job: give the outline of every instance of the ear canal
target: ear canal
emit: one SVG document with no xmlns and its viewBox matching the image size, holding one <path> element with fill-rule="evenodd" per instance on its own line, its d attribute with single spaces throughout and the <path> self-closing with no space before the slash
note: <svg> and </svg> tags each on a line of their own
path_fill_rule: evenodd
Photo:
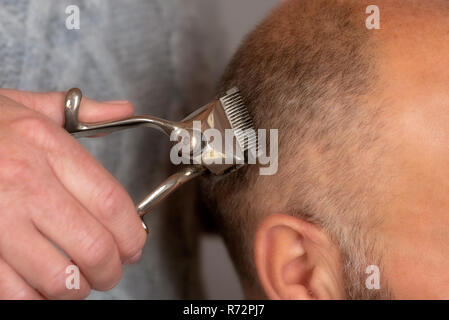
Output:
<svg viewBox="0 0 449 320">
<path fill-rule="evenodd" d="M 309 285 L 311 278 L 313 274 L 313 268 L 307 260 L 308 258 L 307 254 L 302 255 L 294 259 L 289 263 L 285 265 L 283 272 L 283 277 L 286 284 L 301 284 L 310 290 Z"/>
</svg>

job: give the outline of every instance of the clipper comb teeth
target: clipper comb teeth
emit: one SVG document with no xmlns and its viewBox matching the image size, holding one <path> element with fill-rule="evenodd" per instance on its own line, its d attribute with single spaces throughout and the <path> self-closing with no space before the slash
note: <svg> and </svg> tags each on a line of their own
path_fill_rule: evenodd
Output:
<svg viewBox="0 0 449 320">
<path fill-rule="evenodd" d="M 255 127 L 250 115 L 244 102 L 239 90 L 236 88 L 231 88 L 224 97 L 220 98 L 220 101 L 239 145 L 242 151 L 246 153 L 251 150 L 256 150 L 257 144 L 257 136 Z"/>
</svg>

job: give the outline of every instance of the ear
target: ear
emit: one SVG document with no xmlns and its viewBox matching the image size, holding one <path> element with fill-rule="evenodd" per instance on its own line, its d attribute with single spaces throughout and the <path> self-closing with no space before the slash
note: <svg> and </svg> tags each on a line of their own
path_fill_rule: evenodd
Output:
<svg viewBox="0 0 449 320">
<path fill-rule="evenodd" d="M 255 242 L 255 261 L 259 277 L 266 294 L 271 299 L 290 299 L 299 300 L 322 299 L 326 300 L 333 299 L 344 299 L 343 270 L 339 251 L 337 247 L 323 231 L 314 225 L 297 218 L 286 215 L 272 215 L 265 219 L 257 230 Z"/>
</svg>

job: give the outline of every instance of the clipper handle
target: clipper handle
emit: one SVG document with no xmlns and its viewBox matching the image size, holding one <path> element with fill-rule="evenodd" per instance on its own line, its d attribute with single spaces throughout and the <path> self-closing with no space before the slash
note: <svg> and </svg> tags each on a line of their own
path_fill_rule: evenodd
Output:
<svg viewBox="0 0 449 320">
<path fill-rule="evenodd" d="M 156 129 L 170 136 L 172 132 L 183 128 L 184 123 L 176 123 L 157 118 L 146 116 L 138 116 L 116 121 L 89 124 L 81 123 L 78 119 L 78 115 L 82 98 L 82 93 L 80 89 L 74 88 L 68 91 L 65 101 L 65 128 L 70 134 L 76 138 L 87 137 L 104 133 L 108 133 L 140 126 L 144 126 Z M 150 212 L 157 204 L 184 184 L 207 171 L 206 168 L 200 165 L 192 165 L 184 168 L 167 179 L 138 205 L 137 211 L 142 220 L 143 227 L 148 233 L 148 228 L 143 220 L 143 216 Z M 192 130 L 188 126 L 184 129 Z"/>
<path fill-rule="evenodd" d="M 142 126 L 149 127 L 160 131 L 169 136 L 171 135 L 172 131 L 179 129 L 179 124 L 162 119 L 148 116 L 135 116 L 120 120 L 108 122 L 101 122 L 88 124 L 80 122 L 78 118 L 79 111 L 82 98 L 82 93 L 80 89 L 76 88 L 72 88 L 67 92 L 65 100 L 65 128 L 73 137 L 77 138 L 90 137 L 106 133 L 110 133 Z"/>
<path fill-rule="evenodd" d="M 199 166 L 188 166 L 184 168 L 180 171 L 174 174 L 168 178 L 158 187 L 151 193 L 138 205 L 137 209 L 138 215 L 142 218 L 154 208 L 157 204 L 168 196 L 184 184 L 206 172 L 205 167 Z"/>
</svg>

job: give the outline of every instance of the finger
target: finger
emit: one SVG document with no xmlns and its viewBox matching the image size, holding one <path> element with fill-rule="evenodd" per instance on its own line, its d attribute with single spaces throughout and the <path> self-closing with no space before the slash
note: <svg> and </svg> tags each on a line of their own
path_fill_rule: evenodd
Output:
<svg viewBox="0 0 449 320">
<path fill-rule="evenodd" d="M 121 264 L 119 252 L 113 237 L 91 214 L 87 212 L 79 202 L 71 196 L 60 182 L 55 179 L 49 179 L 41 182 L 41 191 L 37 196 L 41 199 L 47 199 L 47 201 L 32 212 L 32 219 L 37 229 L 66 253 L 70 258 L 80 269 L 93 289 L 101 291 L 109 290 L 117 284 L 121 277 Z"/>
<path fill-rule="evenodd" d="M 62 131 L 55 130 L 50 135 L 55 144 L 46 154 L 47 159 L 57 177 L 73 197 L 77 199 L 87 211 L 91 213 L 113 236 L 116 242 L 123 262 L 130 262 L 127 260 L 138 258 L 146 240 L 146 235 L 132 199 L 116 179 L 108 172 L 76 141 L 72 139 Z"/>
<path fill-rule="evenodd" d="M 63 126 L 65 121 L 64 115 L 65 93 L 59 92 L 41 93 L 21 91 L 6 89 L 0 89 L 0 94 L 40 113 L 45 115 L 50 118 L 61 126 Z M 98 102 L 87 98 L 83 98 L 80 107 L 79 120 L 86 123 L 106 121 L 111 121 L 125 118 L 133 115 L 134 109 L 131 103 L 127 101 Z"/>
<path fill-rule="evenodd" d="M 43 298 L 39 293 L 28 284 L 4 261 L 0 258 L 0 300 L 42 300 Z"/>
<path fill-rule="evenodd" d="M 79 275 L 79 289 L 75 288 L 72 289 L 67 286 L 67 280 L 70 275 L 67 271 L 74 265 L 31 225 L 18 224 L 14 229 L 14 238 L 8 239 L 0 242 L 0 255 L 17 273 L 46 298 L 51 299 L 83 299 L 87 297 L 90 292 L 90 286 L 81 272 Z"/>
</svg>

